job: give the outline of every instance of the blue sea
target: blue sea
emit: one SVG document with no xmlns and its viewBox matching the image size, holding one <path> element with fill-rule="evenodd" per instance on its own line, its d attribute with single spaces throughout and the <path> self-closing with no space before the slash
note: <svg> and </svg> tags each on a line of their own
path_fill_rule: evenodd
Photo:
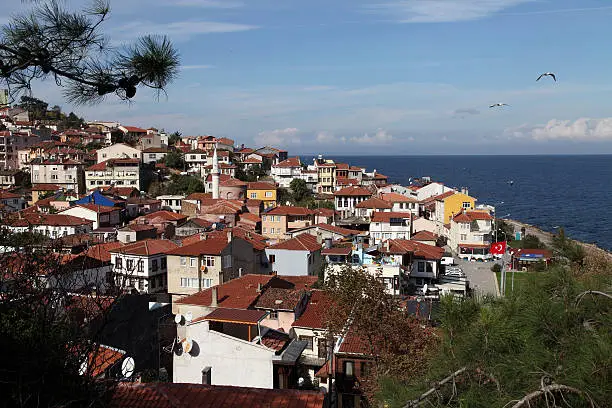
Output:
<svg viewBox="0 0 612 408">
<path fill-rule="evenodd" d="M 391 183 L 409 185 L 411 178 L 428 176 L 432 179 L 453 187 L 468 187 L 470 195 L 478 199 L 477 204 L 496 204 L 497 216 L 509 214 L 511 218 L 554 233 L 555 227 L 563 227 L 570 237 L 588 243 L 593 243 L 604 249 L 612 250 L 612 155 L 565 155 L 561 156 L 330 156 L 332 159 L 373 170 L 388 176 Z M 312 156 L 302 157 L 308 163 L 312 163 Z"/>
</svg>

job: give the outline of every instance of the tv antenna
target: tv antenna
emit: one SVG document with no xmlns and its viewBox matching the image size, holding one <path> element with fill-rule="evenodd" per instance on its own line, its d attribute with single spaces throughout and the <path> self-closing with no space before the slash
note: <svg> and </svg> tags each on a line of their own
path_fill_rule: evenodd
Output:
<svg viewBox="0 0 612 408">
<path fill-rule="evenodd" d="M 121 372 L 124 378 L 130 378 L 133 374 L 135 367 L 135 362 L 133 358 L 132 357 L 128 357 L 123 360 L 121 368 Z"/>
</svg>

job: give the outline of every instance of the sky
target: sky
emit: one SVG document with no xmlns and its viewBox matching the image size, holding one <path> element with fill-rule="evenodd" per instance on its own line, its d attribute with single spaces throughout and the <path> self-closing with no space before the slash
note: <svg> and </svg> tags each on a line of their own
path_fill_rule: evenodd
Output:
<svg viewBox="0 0 612 408">
<path fill-rule="evenodd" d="M 70 107 L 53 82 L 36 84 L 33 95 L 92 120 L 118 121 L 126 125 L 158 128 L 187 135 L 210 135 L 229 137 L 248 146 L 273 145 L 297 154 L 612 154 L 612 82 L 608 79 L 612 69 L 612 2 L 606 0 L 199 0 L 110 0 L 111 14 L 103 28 L 113 45 L 129 44 L 143 34 L 166 34 L 180 51 L 182 64 L 180 78 L 168 87 L 167 95 L 158 100 L 149 92 L 140 90 L 130 105 L 111 98 L 95 107 Z M 9 15 L 31 7 L 31 3 L 15 1 L 6 5 L 3 24 Z M 558 83 L 547 77 L 536 83 L 537 76 L 546 71 L 556 72 Z M 80 7 L 82 1 L 66 1 L 70 8 Z M 498 102 L 510 105 L 500 108 L 488 108 Z"/>
</svg>

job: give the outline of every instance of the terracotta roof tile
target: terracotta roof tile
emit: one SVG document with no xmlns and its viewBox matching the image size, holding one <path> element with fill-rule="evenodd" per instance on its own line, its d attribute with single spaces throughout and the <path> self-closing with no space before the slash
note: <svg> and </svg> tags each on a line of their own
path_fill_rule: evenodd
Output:
<svg viewBox="0 0 612 408">
<path fill-rule="evenodd" d="M 64 226 L 69 226 L 92 225 L 92 221 L 86 219 L 65 214 L 53 214 L 31 213 L 22 213 L 21 218 L 16 218 L 6 221 L 8 225 L 16 227 L 35 225 Z"/>
<path fill-rule="evenodd" d="M 86 374 L 94 378 L 104 374 L 105 371 L 123 359 L 126 353 L 127 352 L 104 345 L 100 345 L 88 355 L 88 361 Z"/>
<path fill-rule="evenodd" d="M 415 203 L 419 201 L 415 199 L 398 193 L 392 192 L 390 193 L 382 193 L 380 198 L 386 201 L 395 203 L 396 202 L 402 202 Z"/>
<path fill-rule="evenodd" d="M 265 213 L 265 215 L 293 215 L 297 216 L 306 215 L 311 215 L 315 214 L 315 211 L 309 209 L 304 207 L 292 206 L 278 206 Z"/>
<path fill-rule="evenodd" d="M 167 252 L 167 255 L 172 256 L 189 256 L 212 255 L 220 255 L 224 249 L 229 245 L 226 234 L 225 233 L 221 236 L 214 236 L 206 239 L 202 239 L 189 245 L 183 246 Z"/>
<path fill-rule="evenodd" d="M 204 320 L 212 321 L 231 322 L 245 324 L 255 324 L 265 317 L 266 311 L 245 309 L 227 308 L 219 307 L 207 315 L 196 319 L 193 322 L 195 323 Z"/>
<path fill-rule="evenodd" d="M 297 167 L 301 167 L 301 163 L 300 158 L 296 156 L 296 157 L 289 158 L 273 166 L 274 167 L 282 168 Z"/>
<path fill-rule="evenodd" d="M 103 262 L 110 262 L 111 258 L 110 251 L 120 248 L 124 245 L 122 242 L 117 241 L 113 242 L 109 242 L 95 245 L 89 247 L 85 253 L 89 257 L 99 260 Z"/>
<path fill-rule="evenodd" d="M 482 211 L 468 211 L 466 212 L 462 212 L 458 214 L 453 217 L 453 221 L 460 223 L 469 223 L 478 220 L 491 220 L 494 218 L 486 212 Z"/>
<path fill-rule="evenodd" d="M 284 349 L 285 347 L 291 340 L 290 336 L 286 333 L 282 332 L 278 330 L 269 329 L 264 332 L 265 333 L 261 336 L 260 343 L 266 347 L 278 352 Z"/>
<path fill-rule="evenodd" d="M 441 259 L 444 253 L 444 249 L 442 248 L 422 243 L 414 240 L 392 239 L 386 241 L 389 245 L 389 250 L 386 250 L 385 242 L 380 250 L 382 252 L 394 254 L 400 254 L 413 253 L 415 257 L 419 257 L 427 259 L 437 260 Z"/>
<path fill-rule="evenodd" d="M 185 215 L 165 210 L 161 210 L 139 217 L 140 218 L 151 220 L 158 218 L 161 218 L 166 221 L 181 221 L 187 219 L 187 216 Z"/>
<path fill-rule="evenodd" d="M 148 130 L 137 127 L 131 126 L 121 126 L 124 128 L 129 132 L 138 133 L 147 133 L 147 131 Z"/>
<path fill-rule="evenodd" d="M 403 219 L 411 219 L 412 215 L 410 212 L 382 212 L 373 212 L 371 216 L 371 222 L 382 222 L 389 223 L 392 218 Z"/>
<path fill-rule="evenodd" d="M 196 406 L 200 408 L 253 408 L 286 407 L 315 408 L 324 408 L 324 393 L 291 389 L 269 389 L 223 386 L 212 386 L 195 384 L 173 383 L 121 383 L 115 390 L 109 405 L 112 408 L 190 408 Z"/>
<path fill-rule="evenodd" d="M 271 183 L 265 182 L 249 182 L 247 186 L 248 191 L 249 190 L 275 190 L 277 189 L 276 185 Z"/>
<path fill-rule="evenodd" d="M 438 239 L 438 235 L 435 234 L 429 231 L 424 230 L 418 232 L 411 236 L 411 239 L 415 241 L 435 241 Z"/>
<path fill-rule="evenodd" d="M 390 209 L 394 206 L 389 202 L 376 197 L 372 197 L 359 203 L 355 206 L 356 208 L 375 209 Z"/>
<path fill-rule="evenodd" d="M 309 301 L 307 304 L 306 308 L 300 317 L 293 322 L 292 327 L 300 327 L 316 329 L 326 329 L 325 317 L 327 312 L 332 304 L 332 300 L 328 297 L 324 291 L 320 290 L 312 290 Z"/>
<path fill-rule="evenodd" d="M 334 196 L 371 196 L 372 194 L 370 191 L 365 188 L 358 186 L 349 186 L 338 191 L 334 192 Z"/>
<path fill-rule="evenodd" d="M 312 252 L 319 250 L 322 248 L 321 244 L 318 242 L 316 237 L 310 234 L 301 234 L 293 238 L 285 241 L 283 241 L 269 247 L 269 249 L 280 250 L 285 250 L 302 251 L 306 250 Z"/>
<path fill-rule="evenodd" d="M 273 277 L 269 275 L 262 275 L 248 274 L 241 277 L 217 286 L 218 306 L 226 308 L 234 308 L 245 309 L 250 307 L 259 297 L 258 284 L 265 286 Z M 210 306 L 212 298 L 212 287 L 195 294 L 181 298 L 177 303 L 184 304 L 190 304 L 204 306 Z"/>
<path fill-rule="evenodd" d="M 140 241 L 109 251 L 111 252 L 131 255 L 144 256 L 156 255 L 166 253 L 178 247 L 178 245 L 171 241 L 167 240 L 161 240 L 148 239 Z"/>
<path fill-rule="evenodd" d="M 369 348 L 366 342 L 362 340 L 359 336 L 355 334 L 353 330 L 349 329 L 348 332 L 343 339 L 338 350 L 338 353 L 356 354 L 363 355 L 369 355 L 370 353 Z"/>
<path fill-rule="evenodd" d="M 256 308 L 278 310 L 286 310 L 293 311 L 298 305 L 305 293 L 303 289 L 290 289 L 269 287 L 260 296 L 254 306 Z"/>
<path fill-rule="evenodd" d="M 348 255 L 352 252 L 352 248 L 350 247 L 344 246 L 346 247 L 336 247 L 326 248 L 322 250 L 321 254 L 324 255 Z"/>
</svg>

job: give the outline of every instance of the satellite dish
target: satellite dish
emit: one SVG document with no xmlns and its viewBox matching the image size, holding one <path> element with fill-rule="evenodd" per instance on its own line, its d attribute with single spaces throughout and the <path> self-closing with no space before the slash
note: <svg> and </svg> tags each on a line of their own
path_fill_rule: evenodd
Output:
<svg viewBox="0 0 612 408">
<path fill-rule="evenodd" d="M 302 377 L 301 376 L 298 380 L 298 386 L 301 386 L 299 387 L 303 386 L 304 382 L 304 378 Z"/>
<path fill-rule="evenodd" d="M 88 367 L 87 360 L 84 360 L 81 364 L 78 371 L 80 376 L 84 375 L 87 371 Z"/>
<path fill-rule="evenodd" d="M 423 289 L 423 293 L 426 294 L 428 289 L 428 285 L 426 284 L 424 284 Z"/>
<path fill-rule="evenodd" d="M 123 360 L 121 368 L 121 372 L 124 378 L 130 378 L 133 374 L 135 367 L 135 363 L 133 358 L 132 357 L 128 357 Z"/>
<path fill-rule="evenodd" d="M 183 345 L 183 350 L 185 353 L 189 353 L 191 350 L 193 346 L 193 343 L 191 339 L 190 338 L 186 338 L 182 341 Z"/>
<path fill-rule="evenodd" d="M 193 316 L 191 311 L 188 311 L 185 315 L 185 321 L 189 323 L 190 322 L 193 320 Z"/>
<path fill-rule="evenodd" d="M 178 314 L 176 315 L 174 320 L 176 324 L 182 324 L 183 320 L 183 316 L 180 314 Z"/>
</svg>

